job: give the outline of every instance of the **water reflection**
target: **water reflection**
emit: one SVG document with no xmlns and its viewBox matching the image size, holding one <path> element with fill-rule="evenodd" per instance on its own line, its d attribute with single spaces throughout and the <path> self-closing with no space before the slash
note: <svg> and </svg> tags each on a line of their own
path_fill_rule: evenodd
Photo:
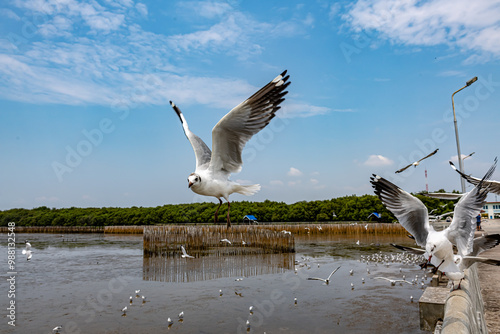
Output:
<svg viewBox="0 0 500 334">
<path fill-rule="evenodd" d="M 295 253 L 282 253 L 280 254 L 240 255 L 226 256 L 218 256 L 218 254 L 210 254 L 192 259 L 186 259 L 179 257 L 170 257 L 159 255 L 144 255 L 143 260 L 143 279 L 147 281 L 176 282 L 191 282 L 216 279 L 226 277 L 243 277 L 256 276 L 266 274 L 278 274 L 294 268 Z"/>
</svg>

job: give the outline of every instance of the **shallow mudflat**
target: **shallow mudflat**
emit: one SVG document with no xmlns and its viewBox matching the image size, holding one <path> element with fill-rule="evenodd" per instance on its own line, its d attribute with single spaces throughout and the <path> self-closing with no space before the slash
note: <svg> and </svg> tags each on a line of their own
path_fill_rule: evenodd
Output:
<svg viewBox="0 0 500 334">
<path fill-rule="evenodd" d="M 405 237 L 375 236 L 303 236 L 296 238 L 296 253 L 291 256 L 250 256 L 237 259 L 220 256 L 216 257 L 188 259 L 174 258 L 152 260 L 143 256 L 141 235 L 61 234 L 17 234 L 16 327 L 11 328 L 5 319 L 0 326 L 2 333 L 50 333 L 55 326 L 63 325 L 63 333 L 247 333 L 246 320 L 250 322 L 250 333 L 419 333 L 418 301 L 423 291 L 421 285 L 399 284 L 391 286 L 390 282 L 373 278 L 380 276 L 410 280 L 425 273 L 416 264 L 404 264 L 398 261 L 385 263 L 359 261 L 373 254 L 394 255 L 398 253 L 389 243 L 413 245 L 412 240 Z M 21 253 L 26 238 L 32 243 L 33 257 L 29 263 Z M 329 286 L 320 281 L 307 280 L 308 276 L 326 278 L 338 265 L 342 267 L 333 275 Z M 7 239 L 4 233 L 1 238 L 1 253 L 7 255 Z M 184 311 L 184 320 L 180 322 L 177 315 Z M 167 320 L 170 316 L 174 323 L 169 328 Z M 126 305 L 128 308 L 125 317 L 121 311 Z M 253 315 L 248 311 L 253 305 Z"/>
</svg>

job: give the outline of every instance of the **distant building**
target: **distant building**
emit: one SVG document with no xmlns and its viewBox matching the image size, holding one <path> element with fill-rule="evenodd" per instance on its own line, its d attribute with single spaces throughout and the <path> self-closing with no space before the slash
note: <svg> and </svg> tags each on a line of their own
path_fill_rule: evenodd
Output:
<svg viewBox="0 0 500 334">
<path fill-rule="evenodd" d="M 487 214 L 489 219 L 500 218 L 500 202 L 488 202 L 483 206 L 483 210 L 486 211 Z"/>
<path fill-rule="evenodd" d="M 253 215 L 246 215 L 245 217 L 244 215 L 243 222 L 245 224 L 250 224 L 248 225 L 254 224 L 258 224 L 257 218 Z"/>
</svg>

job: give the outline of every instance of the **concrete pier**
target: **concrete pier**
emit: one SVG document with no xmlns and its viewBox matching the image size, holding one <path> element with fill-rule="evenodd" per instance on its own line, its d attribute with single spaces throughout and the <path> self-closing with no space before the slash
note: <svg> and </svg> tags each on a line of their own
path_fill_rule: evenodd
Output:
<svg viewBox="0 0 500 334">
<path fill-rule="evenodd" d="M 488 333 L 493 334 L 500 334 L 500 267 L 484 264 L 478 264 L 477 266 L 481 292 L 484 304 L 484 316 L 486 323 Z M 482 222 L 482 228 L 486 234 L 500 234 L 500 220 L 498 219 Z M 500 245 L 492 249 L 482 253 L 480 256 L 487 257 L 500 260 Z"/>
</svg>

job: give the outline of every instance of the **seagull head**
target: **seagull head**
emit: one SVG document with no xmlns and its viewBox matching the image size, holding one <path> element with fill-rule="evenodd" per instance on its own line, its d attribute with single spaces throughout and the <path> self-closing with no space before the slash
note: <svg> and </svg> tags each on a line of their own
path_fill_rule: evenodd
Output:
<svg viewBox="0 0 500 334">
<path fill-rule="evenodd" d="M 188 176 L 188 188 L 190 188 L 194 185 L 201 183 L 201 178 L 198 174 L 194 173 L 193 173 Z"/>
</svg>

